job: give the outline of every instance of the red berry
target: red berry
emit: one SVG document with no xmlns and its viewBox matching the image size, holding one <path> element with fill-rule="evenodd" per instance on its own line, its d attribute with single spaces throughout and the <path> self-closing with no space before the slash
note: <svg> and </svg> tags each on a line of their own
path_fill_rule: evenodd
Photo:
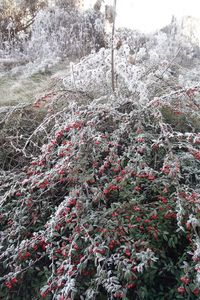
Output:
<svg viewBox="0 0 200 300">
<path fill-rule="evenodd" d="M 80 249 L 79 248 L 77 244 L 74 244 L 73 248 L 76 250 Z"/>
<path fill-rule="evenodd" d="M 132 284 L 128 284 L 127 288 L 128 286 L 129 289 L 137 287 L 136 286 L 136 284 L 135 283 L 131 283 Z"/>
<path fill-rule="evenodd" d="M 131 253 L 129 249 L 126 249 L 125 251 L 125 255 L 130 257 L 131 255 Z"/>
<path fill-rule="evenodd" d="M 12 283 L 10 282 L 6 282 L 5 285 L 8 289 L 11 289 L 12 287 Z"/>
<path fill-rule="evenodd" d="M 199 290 L 200 289 L 196 288 L 193 290 L 193 294 L 196 296 L 200 295 L 199 294 Z"/>
<path fill-rule="evenodd" d="M 135 186 L 134 190 L 140 192 L 141 191 L 141 187 L 137 186 Z"/>
<path fill-rule="evenodd" d="M 184 284 L 188 284 L 190 281 L 190 279 L 186 277 L 182 276 L 180 279 Z"/>
<path fill-rule="evenodd" d="M 158 218 L 157 215 L 153 215 L 150 217 L 152 220 L 156 220 Z"/>
<path fill-rule="evenodd" d="M 182 286 L 181 286 L 177 288 L 178 293 L 183 294 L 185 293 L 185 288 Z"/>
<path fill-rule="evenodd" d="M 17 283 L 17 278 L 15 277 L 11 279 L 11 283 L 13 284 Z"/>
</svg>

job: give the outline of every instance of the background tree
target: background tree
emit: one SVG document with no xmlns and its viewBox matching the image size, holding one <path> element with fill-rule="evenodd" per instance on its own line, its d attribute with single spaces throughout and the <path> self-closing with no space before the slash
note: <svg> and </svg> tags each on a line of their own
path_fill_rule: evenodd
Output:
<svg viewBox="0 0 200 300">
<path fill-rule="evenodd" d="M 2 0 L 0 7 L 0 30 L 1 40 L 4 42 L 13 40 L 18 39 L 19 34 L 27 32 L 29 28 L 33 23 L 36 15 L 38 11 L 46 6 L 47 2 L 44 0 L 24 0 L 18 1 L 6 0 Z"/>
</svg>

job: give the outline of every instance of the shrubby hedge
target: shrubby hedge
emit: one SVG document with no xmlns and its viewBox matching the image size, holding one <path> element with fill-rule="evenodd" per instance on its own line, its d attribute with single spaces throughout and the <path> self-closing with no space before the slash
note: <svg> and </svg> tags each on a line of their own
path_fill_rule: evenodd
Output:
<svg viewBox="0 0 200 300">
<path fill-rule="evenodd" d="M 170 103 L 166 99 L 155 99 L 147 104 L 145 108 L 131 100 L 107 98 L 83 106 L 74 104 L 63 110 L 48 116 L 56 121 L 48 133 L 47 141 L 41 148 L 41 154 L 36 154 L 30 163 L 18 170 L 10 170 L 9 174 L 1 173 L 1 186 L 0 190 L 1 206 L 0 224 L 1 228 L 0 244 L 1 298 L 17 300 L 28 299 L 100 299 L 198 299 L 200 280 L 200 250 L 199 238 L 200 142 L 199 128 L 194 126 L 197 119 L 194 107 L 188 108 L 186 102 L 179 103 L 177 92 L 175 101 Z M 169 109 L 177 116 L 185 116 L 184 127 L 180 130 L 177 123 L 170 124 Z M 193 97 L 198 97 L 198 89 L 193 89 L 190 93 L 190 102 Z"/>
</svg>

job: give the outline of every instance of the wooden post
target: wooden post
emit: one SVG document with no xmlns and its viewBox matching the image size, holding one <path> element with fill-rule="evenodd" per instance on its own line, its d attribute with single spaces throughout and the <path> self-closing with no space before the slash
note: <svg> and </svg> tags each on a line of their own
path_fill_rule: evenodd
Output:
<svg viewBox="0 0 200 300">
<path fill-rule="evenodd" d="M 111 54 L 111 70 L 112 86 L 112 90 L 114 94 L 115 91 L 115 76 L 114 59 L 114 42 L 115 28 L 116 12 L 116 4 L 117 0 L 114 0 L 113 9 L 113 20 L 112 33 L 112 37 Z"/>
</svg>

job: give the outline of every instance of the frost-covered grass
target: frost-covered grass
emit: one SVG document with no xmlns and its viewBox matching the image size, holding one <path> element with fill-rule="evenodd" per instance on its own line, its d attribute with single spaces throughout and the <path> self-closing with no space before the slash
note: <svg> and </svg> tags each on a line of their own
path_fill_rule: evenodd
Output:
<svg viewBox="0 0 200 300">
<path fill-rule="evenodd" d="M 35 73 L 31 75 L 30 70 L 31 66 L 26 64 L 13 67 L 9 70 L 4 69 L 4 71 L 2 70 L 0 78 L 0 106 L 9 105 L 14 105 L 22 103 L 32 103 L 38 98 L 56 87 L 57 83 L 57 79 L 64 77 L 68 72 L 69 68 L 69 60 L 64 60 L 60 63 L 58 63 L 43 72 L 41 71 L 39 66 L 37 67 L 40 71 Z"/>
<path fill-rule="evenodd" d="M 34 101 L 37 94 L 42 93 L 43 93 L 46 87 L 47 87 L 47 83 L 50 77 L 39 75 L 38 78 L 28 78 L 20 79 L 15 77 L 11 77 L 8 75 L 4 75 L 0 80 L 0 105 L 13 105 L 19 103 L 29 103 Z"/>
</svg>

